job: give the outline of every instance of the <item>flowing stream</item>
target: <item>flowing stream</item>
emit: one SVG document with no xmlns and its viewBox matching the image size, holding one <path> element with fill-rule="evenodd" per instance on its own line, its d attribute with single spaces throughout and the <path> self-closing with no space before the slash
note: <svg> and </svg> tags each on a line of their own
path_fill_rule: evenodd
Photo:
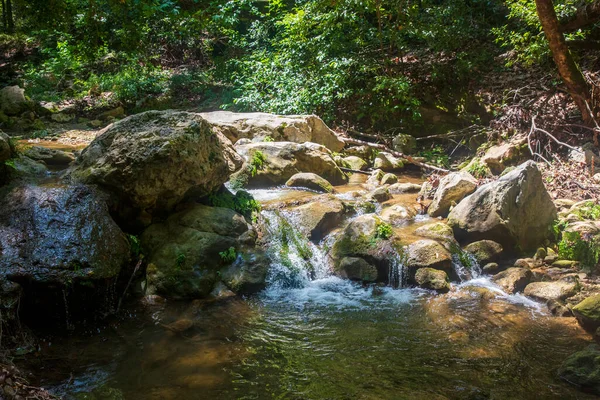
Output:
<svg viewBox="0 0 600 400">
<path fill-rule="evenodd" d="M 520 295 L 507 295 L 476 268 L 467 272 L 456 258 L 454 265 L 463 280 L 448 294 L 438 295 L 425 290 L 403 287 L 403 268 L 399 257 L 392 272 L 393 286 L 366 286 L 333 276 L 326 249 L 330 249 L 336 230 L 316 245 L 282 227 L 299 224 L 292 212 L 282 211 L 263 211 L 269 243 L 268 254 L 271 263 L 267 289 L 255 296 L 210 302 L 159 302 L 129 305 L 127 317 L 110 322 L 100 328 L 67 336 L 46 334 L 40 358 L 31 366 L 39 371 L 38 383 L 67 398 L 88 399 L 468 399 L 578 399 L 594 398 L 557 379 L 555 370 L 569 354 L 584 347 L 590 340 L 572 318 L 553 318 L 544 306 Z M 261 202 L 315 195 L 307 192 L 278 190 L 254 192 Z M 193 320 L 193 328 L 180 334 L 164 327 L 183 318 Z M 409 238 L 415 227 L 432 222 L 421 218 L 401 228 L 401 234 Z"/>
</svg>

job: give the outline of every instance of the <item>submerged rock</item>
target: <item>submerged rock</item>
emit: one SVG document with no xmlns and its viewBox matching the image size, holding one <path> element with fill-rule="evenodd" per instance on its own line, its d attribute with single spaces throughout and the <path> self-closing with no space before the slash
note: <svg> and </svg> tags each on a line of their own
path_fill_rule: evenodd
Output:
<svg viewBox="0 0 600 400">
<path fill-rule="evenodd" d="M 477 181 L 470 173 L 463 171 L 448 174 L 441 179 L 432 201 L 428 209 L 428 214 L 433 217 L 446 216 L 452 206 L 457 204 L 464 198 L 475 191 L 477 187 Z"/>
<path fill-rule="evenodd" d="M 279 115 L 263 113 L 237 113 L 226 111 L 216 111 L 199 114 L 204 118 L 217 130 L 223 134 L 234 143 L 243 138 L 248 138 L 255 142 L 262 141 L 268 137 L 276 141 L 282 141 L 300 143 L 311 142 L 320 144 L 332 151 L 339 152 L 344 148 L 345 144 L 320 118 L 314 115 Z"/>
<path fill-rule="evenodd" d="M 347 177 L 339 168 L 326 148 L 318 144 L 309 142 L 300 144 L 291 142 L 261 142 L 236 145 L 236 149 L 246 160 L 248 167 L 236 174 L 235 180 L 245 180 L 248 187 L 274 186 L 282 184 L 296 174 L 304 172 L 313 173 L 325 179 L 335 186 L 347 182 Z"/>
<path fill-rule="evenodd" d="M 468 244 L 470 245 L 465 246 L 464 250 L 472 254 L 480 265 L 483 265 L 497 260 L 500 255 L 503 251 L 503 248 L 500 244 L 490 240 L 483 240 L 475 242 Z"/>
<path fill-rule="evenodd" d="M 115 277 L 128 261 L 130 248 L 127 239 L 110 216 L 105 201 L 94 189 L 82 185 L 70 186 L 45 186 L 21 185 L 5 187 L 0 195 L 0 270 L 2 275 L 16 281 L 34 281 L 40 283 L 55 283 L 66 284 L 71 282 L 101 280 Z"/>
<path fill-rule="evenodd" d="M 415 278 L 415 282 L 422 288 L 435 290 L 441 293 L 449 292 L 450 286 L 448 275 L 443 271 L 431 268 L 421 268 L 416 271 Z"/>
<path fill-rule="evenodd" d="M 145 230 L 141 237 L 141 243 L 147 258 L 148 265 L 146 275 L 150 295 L 154 292 L 175 298 L 199 298 L 208 296 L 218 280 L 218 272 L 226 262 L 221 253 L 229 252 L 231 248 L 237 251 L 240 247 L 239 243 L 249 228 L 243 216 L 228 208 L 194 205 L 189 208 L 172 215 L 163 223 L 153 224 Z"/>
<path fill-rule="evenodd" d="M 457 239 L 465 241 L 474 241 L 484 239 L 489 239 L 500 243 L 506 247 L 518 246 L 522 250 L 535 248 L 549 236 L 551 226 L 556 217 L 556 208 L 545 188 L 541 175 L 534 161 L 528 161 L 496 181 L 481 186 L 472 194 L 460 202 L 450 213 L 448 217 L 448 224 L 453 227 Z"/>
<path fill-rule="evenodd" d="M 329 193 L 333 192 L 333 188 L 331 184 L 325 179 L 313 173 L 297 173 L 290 178 L 286 183 L 286 186 L 290 187 L 303 188 L 308 188 L 308 189 L 320 192 Z"/>
<path fill-rule="evenodd" d="M 124 119 L 105 128 L 81 154 L 70 171 L 71 178 L 76 181 L 96 184 L 112 195 L 115 203 L 124 218 L 128 217 L 126 208 L 131 207 L 135 216 L 139 216 L 143 225 L 147 225 L 154 214 L 172 210 L 187 194 L 206 195 L 216 190 L 228 179 L 229 175 L 241 167 L 243 161 L 233 148 L 230 141 L 220 133 L 213 131 L 210 125 L 198 114 L 176 111 L 148 111 Z"/>
<path fill-rule="evenodd" d="M 600 346 L 593 344 L 585 349 L 575 353 L 567 358 L 558 370 L 558 375 L 564 380 L 570 383 L 591 391 L 600 396 Z"/>
<path fill-rule="evenodd" d="M 532 273 L 529 269 L 512 267 L 493 276 L 492 279 L 495 283 L 502 287 L 506 292 L 510 294 L 520 292 L 524 290 L 529 283 L 533 277 Z"/>
<path fill-rule="evenodd" d="M 575 282 L 557 281 L 551 282 L 533 282 L 527 285 L 524 291 L 525 295 L 541 300 L 547 301 L 548 300 L 563 300 L 574 295 L 578 292 L 578 286 Z"/>
</svg>

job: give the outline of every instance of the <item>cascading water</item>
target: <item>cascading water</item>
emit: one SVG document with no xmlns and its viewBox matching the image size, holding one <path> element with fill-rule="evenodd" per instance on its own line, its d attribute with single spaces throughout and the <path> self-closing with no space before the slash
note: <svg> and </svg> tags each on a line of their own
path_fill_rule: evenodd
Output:
<svg viewBox="0 0 600 400">
<path fill-rule="evenodd" d="M 479 278 L 482 274 L 482 269 L 474 255 L 468 252 L 459 249 L 456 253 L 452 255 L 452 261 L 453 267 L 455 271 L 461 282 L 465 282 L 474 279 Z"/>
</svg>

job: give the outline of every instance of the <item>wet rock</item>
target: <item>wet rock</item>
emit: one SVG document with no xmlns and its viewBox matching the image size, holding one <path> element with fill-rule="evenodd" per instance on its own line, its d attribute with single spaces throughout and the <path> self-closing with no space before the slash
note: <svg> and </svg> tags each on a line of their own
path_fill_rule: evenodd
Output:
<svg viewBox="0 0 600 400">
<path fill-rule="evenodd" d="M 515 165 L 525 160 L 528 154 L 524 150 L 526 145 L 526 141 L 523 137 L 498 145 L 493 146 L 487 150 L 486 154 L 482 157 L 481 161 L 488 166 L 489 169 L 496 175 L 502 173 L 508 166 Z"/>
<path fill-rule="evenodd" d="M 398 178 L 395 174 L 389 173 L 388 173 L 384 175 L 380 183 L 383 185 L 389 185 L 397 183 L 398 179 Z"/>
<path fill-rule="evenodd" d="M 422 288 L 435 290 L 441 293 L 447 293 L 450 289 L 450 285 L 448 275 L 443 271 L 431 268 L 421 268 L 416 271 L 415 276 L 415 282 Z"/>
<path fill-rule="evenodd" d="M 552 314 L 553 315 L 557 317 L 570 317 L 573 315 L 570 309 L 561 301 L 557 300 L 552 300 L 552 299 L 547 301 L 547 306 L 549 310 Z"/>
<path fill-rule="evenodd" d="M 195 323 L 191 319 L 183 318 L 169 324 L 161 324 L 164 328 L 174 333 L 178 334 L 183 333 L 190 330 L 194 327 Z"/>
<path fill-rule="evenodd" d="M 139 224 L 146 226 L 150 221 L 150 216 L 169 211 L 187 195 L 206 195 L 218 189 L 228 178 L 230 174 L 242 166 L 242 161 L 227 138 L 211 129 L 210 125 L 197 114 L 175 111 L 149 111 L 123 119 L 106 127 L 82 153 L 70 170 L 70 177 L 76 181 L 96 184 L 112 195 L 115 207 L 123 218 L 129 220 L 134 214 Z"/>
<path fill-rule="evenodd" d="M 488 274 L 496 274 L 499 270 L 500 268 L 498 264 L 496 263 L 488 263 L 484 265 L 482 269 L 483 273 Z"/>
<path fill-rule="evenodd" d="M 318 192 L 329 193 L 333 192 L 333 188 L 331 184 L 325 179 L 313 173 L 297 173 L 290 178 L 286 183 L 286 186 L 291 187 L 297 187 L 307 188 Z"/>
<path fill-rule="evenodd" d="M 600 295 L 595 295 L 587 298 L 582 301 L 573 307 L 572 310 L 573 313 L 580 323 L 580 324 L 588 329 L 595 329 L 600 327 Z"/>
<path fill-rule="evenodd" d="M 391 194 L 417 193 L 421 190 L 421 185 L 416 184 L 412 183 L 396 183 L 391 185 L 390 184 L 389 190 Z"/>
<path fill-rule="evenodd" d="M 371 198 L 380 203 L 382 203 L 392 198 L 391 194 L 390 194 L 387 186 L 381 186 L 372 191 L 367 197 Z"/>
<path fill-rule="evenodd" d="M 348 168 L 355 170 L 362 170 L 360 171 L 366 170 L 368 167 L 368 163 L 361 158 L 356 156 L 347 156 L 342 159 L 343 163 L 346 164 Z"/>
<path fill-rule="evenodd" d="M 381 169 L 383 171 L 393 171 L 404 168 L 404 164 L 401 159 L 397 158 L 391 154 L 386 152 L 379 152 L 375 158 L 373 164 L 373 168 L 377 169 Z"/>
<path fill-rule="evenodd" d="M 381 180 L 385 174 L 382 170 L 378 169 L 377 169 L 373 171 L 372 171 L 369 177 L 365 183 L 366 186 L 372 190 L 379 187 Z"/>
<path fill-rule="evenodd" d="M 298 115 L 287 116 L 262 113 L 236 113 L 225 111 L 215 111 L 201 114 L 213 127 L 235 143 L 238 139 L 245 138 L 252 139 L 255 143 L 269 137 L 276 141 L 282 141 L 300 143 L 310 142 L 320 144 L 332 151 L 339 152 L 344 148 L 345 143 L 318 117 L 314 115 Z"/>
<path fill-rule="evenodd" d="M 14 156 L 13 149 L 11 144 L 10 139 L 6 134 L 0 131 L 0 186 L 8 182 L 11 172 L 12 168 L 7 162 Z"/>
<path fill-rule="evenodd" d="M 58 166 L 66 166 L 75 160 L 74 155 L 60 150 L 47 148 L 39 146 L 32 146 L 24 152 L 24 155 L 35 161 L 42 162 L 47 165 Z"/>
<path fill-rule="evenodd" d="M 343 277 L 350 279 L 368 283 L 377 281 L 378 273 L 377 268 L 362 258 L 354 257 L 343 257 L 340 262 L 336 272 Z"/>
<path fill-rule="evenodd" d="M 25 97 L 24 90 L 18 86 L 8 86 L 0 90 L 0 111 L 9 116 L 14 116 L 18 115 L 28 108 L 29 108 L 30 104 Z"/>
<path fill-rule="evenodd" d="M 451 207 L 459 203 L 461 200 L 475 191 L 477 187 L 477 181 L 472 175 L 467 172 L 462 171 L 448 174 L 441 179 L 432 201 L 428 209 L 428 214 L 433 217 L 437 217 L 440 216 L 445 217 L 450 210 Z"/>
<path fill-rule="evenodd" d="M 318 242 L 332 230 L 339 225 L 345 213 L 345 208 L 341 200 L 332 195 L 324 195 L 315 197 L 310 203 L 289 209 L 294 214 L 297 222 L 297 229 L 302 231 L 312 240 Z"/>
<path fill-rule="evenodd" d="M 423 268 L 431 268 L 443 271 L 445 271 L 448 275 L 453 276 L 454 272 L 452 265 L 452 258 L 450 252 L 442 245 L 436 241 L 427 239 L 423 239 L 415 242 L 409 245 L 406 250 L 406 258 L 405 265 L 409 272 L 409 280 L 413 280 L 418 269 Z"/>
<path fill-rule="evenodd" d="M 414 153 L 415 149 L 417 145 L 416 139 L 412 136 L 407 134 L 397 134 L 392 141 L 392 145 L 395 150 L 401 153 L 409 155 Z"/>
<path fill-rule="evenodd" d="M 211 297 L 218 299 L 224 299 L 232 297 L 234 297 L 236 294 L 232 291 L 225 285 L 221 282 L 218 282 L 214 287 L 210 294 Z"/>
<path fill-rule="evenodd" d="M 523 291 L 532 279 L 533 275 L 529 269 L 512 267 L 493 276 L 492 280 L 497 284 L 503 288 L 506 292 L 510 294 Z"/>
<path fill-rule="evenodd" d="M 472 254 L 478 262 L 478 263 L 482 265 L 497 260 L 503 250 L 503 248 L 500 244 L 490 240 L 483 240 L 481 241 L 477 241 L 465 246 L 464 250 Z"/>
<path fill-rule="evenodd" d="M 0 195 L 0 271 L 12 281 L 30 280 L 40 283 L 58 283 L 65 284 L 69 282 L 101 280 L 115 277 L 129 259 L 129 244 L 125 236 L 109 215 L 107 207 L 102 197 L 91 188 L 82 185 L 41 187 L 31 185 L 7 186 Z"/>
<path fill-rule="evenodd" d="M 384 208 L 381 213 L 381 218 L 385 221 L 393 225 L 401 224 L 415 217 L 416 213 L 414 209 L 406 207 L 400 204 L 397 204 Z"/>
<path fill-rule="evenodd" d="M 568 357 L 563 363 L 558 370 L 558 375 L 567 382 L 593 392 L 594 393 L 600 395 L 600 346 L 593 344 L 585 349 L 575 353 Z"/>
<path fill-rule="evenodd" d="M 377 270 L 377 281 L 385 282 L 389 279 L 390 271 L 399 259 L 392 237 L 387 239 L 379 236 L 378 228 L 383 222 L 379 217 L 374 214 L 365 214 L 354 219 L 347 225 L 334 243 L 332 254 L 335 261 L 335 267 L 339 272 L 339 266 L 342 259 L 347 257 L 362 258 L 369 264 L 375 266 Z"/>
<path fill-rule="evenodd" d="M 174 298 L 201 298 L 209 295 L 218 280 L 217 272 L 224 264 L 220 253 L 227 251 L 231 248 L 240 249 L 239 238 L 248 231 L 249 227 L 243 216 L 228 208 L 210 207 L 197 204 L 172 215 L 163 223 L 153 224 L 145 230 L 141 237 L 141 244 L 147 257 L 148 265 L 146 275 L 149 294 L 157 293 Z"/>
<path fill-rule="evenodd" d="M 578 292 L 578 286 L 576 282 L 557 281 L 552 282 L 533 282 L 527 285 L 524 291 L 524 294 L 533 298 L 546 301 L 551 300 L 563 300 L 574 295 Z"/>
<path fill-rule="evenodd" d="M 549 195 L 546 190 L 540 173 L 534 161 L 528 161 L 496 181 L 481 186 L 472 194 L 459 203 L 450 213 L 448 217 L 448 224 L 453 227 L 457 239 L 467 241 L 475 241 L 485 239 L 493 240 L 507 247 L 518 246 L 523 250 L 535 248 L 547 238 L 550 232 L 550 228 L 556 218 L 556 209 Z"/>
<path fill-rule="evenodd" d="M 320 145 L 308 142 L 301 144 L 290 142 L 260 142 L 240 145 L 236 145 L 236 151 L 246 159 L 246 163 L 250 166 L 250 173 L 247 167 L 237 174 L 245 174 L 248 187 L 273 186 L 283 184 L 295 174 L 303 172 L 313 173 L 325 179 L 333 185 L 339 185 L 347 182 L 347 177 L 339 168 L 326 148 Z M 261 162 L 255 161 L 261 157 Z"/>
<path fill-rule="evenodd" d="M 48 174 L 48 170 L 46 166 L 39 162 L 35 161 L 28 157 L 24 155 L 19 155 L 12 159 L 12 171 L 14 176 L 22 178 L 39 177 L 44 176 Z"/>
<path fill-rule="evenodd" d="M 240 254 L 234 262 L 220 271 L 221 279 L 230 289 L 239 294 L 251 294 L 256 293 L 262 290 L 266 287 L 266 283 L 269 266 L 269 262 L 263 253 L 258 251 L 250 251 Z"/>
<path fill-rule="evenodd" d="M 0 321 L 3 329 L 10 329 L 19 323 L 19 310 L 21 298 L 23 291 L 22 287 L 18 284 L 10 281 L 2 277 L 0 280 L 0 309 L 2 317 Z M 0 256 L 2 255 L 2 251 L 0 247 Z"/>
</svg>

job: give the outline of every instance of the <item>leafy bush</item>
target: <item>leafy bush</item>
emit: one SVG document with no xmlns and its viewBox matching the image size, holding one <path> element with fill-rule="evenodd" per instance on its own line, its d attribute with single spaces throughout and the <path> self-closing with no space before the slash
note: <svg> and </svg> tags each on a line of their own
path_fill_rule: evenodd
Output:
<svg viewBox="0 0 600 400">
<path fill-rule="evenodd" d="M 229 264 L 236 260 L 237 256 L 237 253 L 234 247 L 230 247 L 230 248 L 224 251 L 218 253 L 221 259 L 224 264 Z"/>
<path fill-rule="evenodd" d="M 249 166 L 250 164 L 250 172 L 253 177 L 257 174 L 258 171 L 263 169 L 264 168 L 264 164 L 267 160 L 265 155 L 261 151 L 257 150 L 252 154 L 252 156 Z"/>
<path fill-rule="evenodd" d="M 393 234 L 393 229 L 390 224 L 388 224 L 380 220 L 376 227 L 376 237 L 380 239 L 386 240 L 390 238 Z"/>
</svg>

